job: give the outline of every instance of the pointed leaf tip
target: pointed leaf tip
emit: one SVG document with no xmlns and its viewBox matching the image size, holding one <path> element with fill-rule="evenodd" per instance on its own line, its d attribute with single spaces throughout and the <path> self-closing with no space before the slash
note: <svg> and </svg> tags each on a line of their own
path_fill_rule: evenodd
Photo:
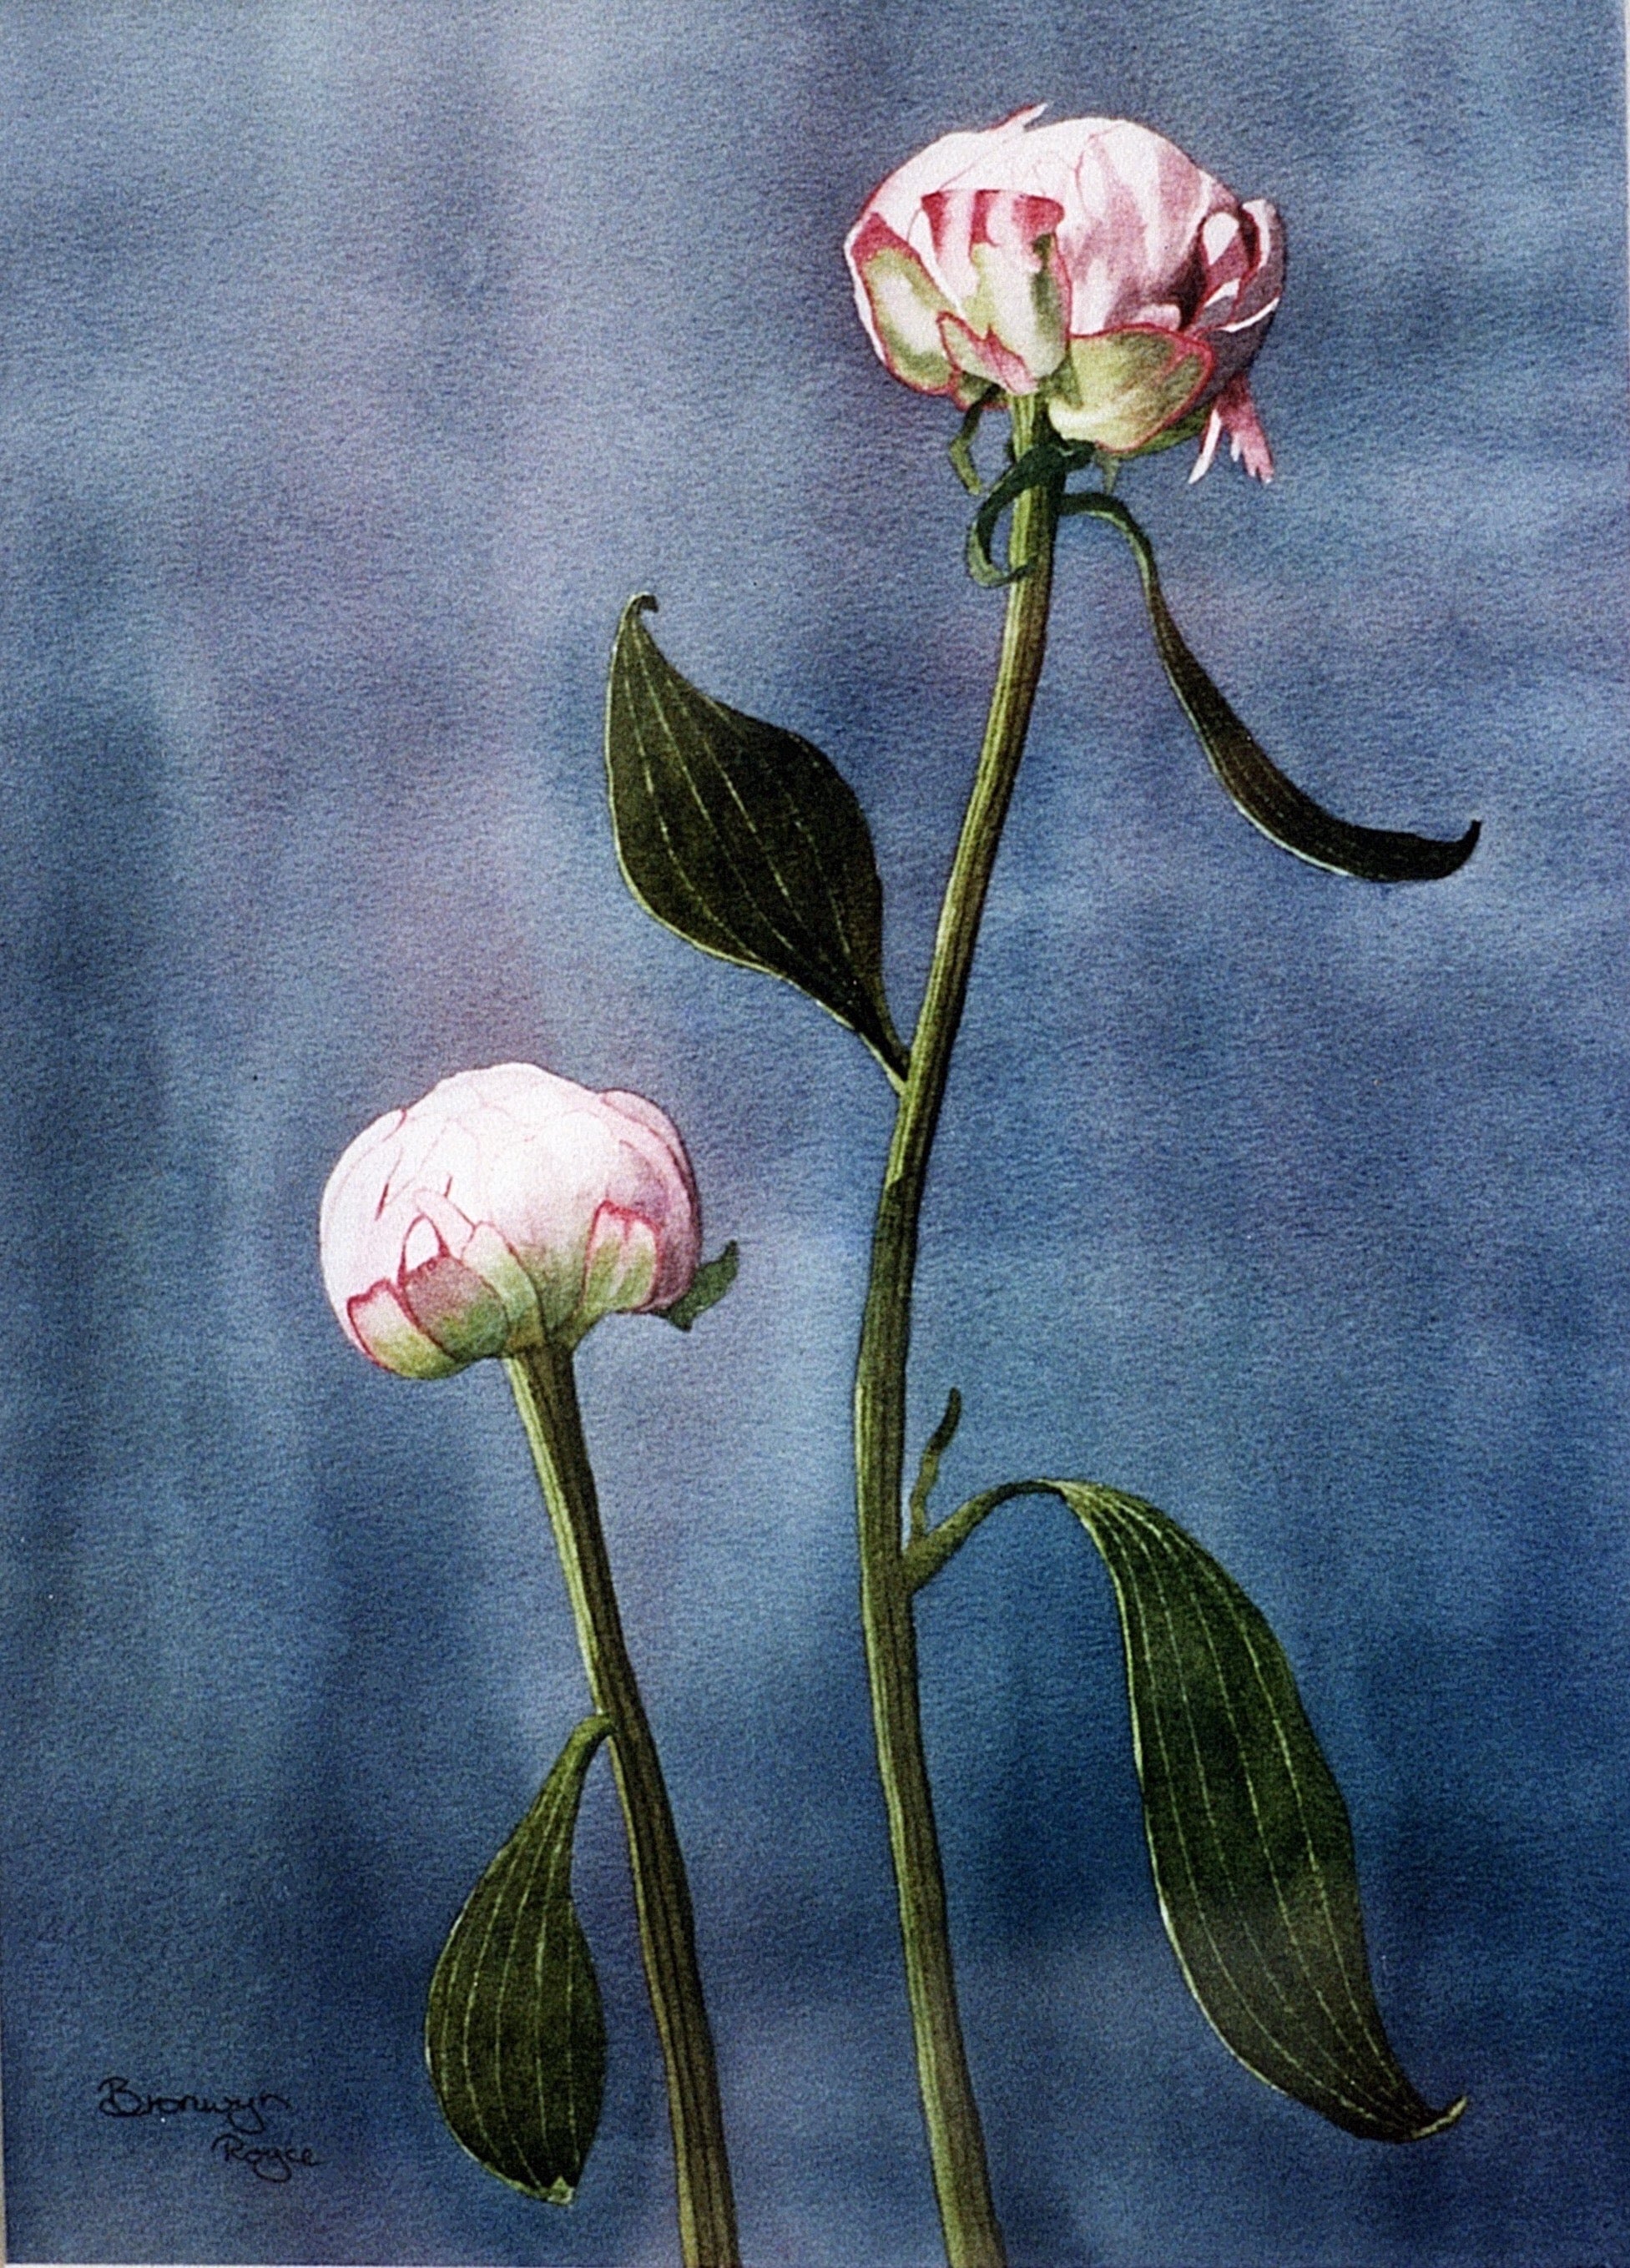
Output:
<svg viewBox="0 0 1630 2268">
<path fill-rule="evenodd" d="M 1118 500 L 1098 494 L 1067 496 L 1060 510 L 1110 520 L 1126 538 L 1136 557 L 1156 647 L 1167 676 L 1220 783 L 1240 812 L 1269 839 L 1308 863 L 1361 880 L 1384 884 L 1444 880 L 1468 862 L 1480 837 L 1480 823 L 1474 821 L 1458 838 L 1444 839 L 1360 826 L 1326 812 L 1277 768 L 1189 649 L 1165 602 L 1149 541 L 1132 514 Z"/>
<path fill-rule="evenodd" d="M 1351 1829 L 1343 1798 L 1310 1727 L 1284 1652 L 1259 1609 L 1192 1536 L 1153 1506 L 1119 1491 L 1084 1483 L 1047 1482 L 1080 1520 L 1108 1566 L 1120 1610 L 1134 1741 L 1152 1866 L 1164 1925 L 1191 1993 L 1231 2052 L 1257 2075 L 1357 2136 L 1398 2143 L 1426 2139 L 1455 2123 L 1465 2103 L 1435 2110 L 1407 2079 L 1387 2039 L 1370 1981 Z"/>
<path fill-rule="evenodd" d="M 981 1493 L 912 1544 L 907 1564 L 913 1589 L 930 1580 L 992 1511 L 1018 1496 L 1053 1494 L 1073 1511 L 1103 1559 L 1114 1587 L 1123 1636 L 1134 1756 L 1143 1798 L 1146 1833 L 1162 1920 L 1189 1990 L 1231 2053 L 1257 2076 L 1357 2136 L 1395 2143 L 1426 2139 L 1455 2124 L 1466 2107 L 1464 2096 L 1435 2111 L 1408 2080 L 1386 2038 L 1368 1969 L 1351 1828 L 1341 1794 L 1309 1722 L 1286 1657 L 1265 1617 L 1214 1559 L 1176 1522 L 1141 1498 L 1093 1484 L 1047 1478 L 1015 1482 Z"/>
<path fill-rule="evenodd" d="M 739 1271 L 739 1247 L 734 1239 L 712 1259 L 700 1265 L 689 1290 L 675 1303 L 654 1311 L 682 1331 L 688 1332 L 700 1316 L 721 1300 L 730 1290 Z"/>
<path fill-rule="evenodd" d="M 457 2140 L 479 2163 L 512 2186 L 552 2205 L 568 2205 L 575 2193 L 600 2119 L 607 2044 L 598 1982 L 570 1891 L 572 1840 L 585 1777 L 609 1724 L 595 1715 L 576 1727 L 529 1812 L 480 1879 L 455 1922 L 432 1975 L 425 2024 L 425 2058 L 442 2112 Z"/>
<path fill-rule="evenodd" d="M 868 827 L 852 791 L 824 755 L 801 736 L 728 708 L 692 686 L 661 654 L 642 618 L 657 602 L 645 593 L 626 605 L 611 655 L 605 747 L 612 821 L 620 863 L 632 893 L 654 917 L 708 953 L 790 981 L 856 1032 L 897 1079 L 909 1060 L 889 1014 L 882 976 L 882 895 Z"/>
</svg>

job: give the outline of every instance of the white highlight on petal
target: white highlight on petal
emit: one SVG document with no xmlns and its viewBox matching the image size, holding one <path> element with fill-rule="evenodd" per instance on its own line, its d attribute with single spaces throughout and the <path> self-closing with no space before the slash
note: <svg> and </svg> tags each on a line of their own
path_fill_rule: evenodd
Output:
<svg viewBox="0 0 1630 2268">
<path fill-rule="evenodd" d="M 347 1147 L 325 1190 L 320 1218 L 322 1271 L 329 1301 L 353 1345 L 406 1375 L 445 1375 L 475 1356 L 535 1344 L 547 1329 L 570 1344 L 602 1313 L 671 1306 L 691 1285 L 700 1256 L 700 1219 L 693 1174 L 676 1130 L 658 1108 L 639 1097 L 598 1094 L 534 1066 L 506 1064 L 447 1079 L 409 1110 L 388 1113 Z M 466 1283 L 471 1304 L 462 1359 L 451 1358 L 419 1329 L 392 1287 L 416 1275 L 424 1297 L 454 1301 L 436 1324 L 456 1323 Z M 585 1299 L 592 1259 L 593 1299 Z"/>
<path fill-rule="evenodd" d="M 1203 477 L 1212 464 L 1223 428 L 1222 418 L 1214 406 L 1209 416 L 1197 460 L 1189 476 L 1189 485 L 1192 485 Z"/>
<path fill-rule="evenodd" d="M 1270 320 L 1280 306 L 1280 299 L 1276 297 L 1272 302 L 1250 315 L 1221 327 L 1226 333 L 1235 335 L 1249 330 Z"/>
<path fill-rule="evenodd" d="M 402 1266 L 409 1271 L 434 1259 L 443 1248 L 442 1241 L 432 1223 L 421 1211 L 409 1228 L 402 1248 Z"/>
</svg>

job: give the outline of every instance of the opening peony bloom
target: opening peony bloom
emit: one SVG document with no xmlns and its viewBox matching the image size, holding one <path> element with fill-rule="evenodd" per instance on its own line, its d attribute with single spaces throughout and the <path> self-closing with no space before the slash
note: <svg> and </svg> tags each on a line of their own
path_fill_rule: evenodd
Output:
<svg viewBox="0 0 1630 2268">
<path fill-rule="evenodd" d="M 885 366 L 909 385 L 970 406 L 993 386 L 1011 395 L 1039 394 L 1058 435 L 1123 456 L 1204 431 L 1193 480 L 1206 471 L 1223 433 L 1253 476 L 1268 481 L 1273 466 L 1246 375 L 1282 294 L 1285 234 L 1274 206 L 1262 200 L 1243 203 L 1159 134 L 1129 121 L 1088 118 L 1029 129 L 1045 106 L 1032 106 L 990 129 L 944 136 L 883 181 L 845 243 L 861 319 Z"/>
<path fill-rule="evenodd" d="M 699 1205 L 691 1168 L 677 1130 L 654 1105 L 628 1092 L 598 1094 L 530 1064 L 512 1064 L 450 1076 L 409 1108 L 389 1111 L 352 1141 L 332 1172 L 321 1205 L 321 1260 L 329 1302 L 351 1343 L 383 1367 L 409 1377 L 442 1377 L 483 1358 L 511 1354 L 549 1338 L 570 1348 L 606 1313 L 667 1308 L 690 1290 L 701 1254 Z"/>
</svg>

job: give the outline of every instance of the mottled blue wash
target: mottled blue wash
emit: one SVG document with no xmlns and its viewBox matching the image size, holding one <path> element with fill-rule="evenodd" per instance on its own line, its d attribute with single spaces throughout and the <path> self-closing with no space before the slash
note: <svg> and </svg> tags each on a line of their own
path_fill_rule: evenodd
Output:
<svg viewBox="0 0 1630 2268">
<path fill-rule="evenodd" d="M 616 1320 L 579 1365 L 632 1637 L 689 1849 L 753 2268 L 925 2268 L 938 2257 L 870 1753 L 846 1470 L 848 1386 L 889 1093 L 845 1032 L 787 988 L 703 959 L 629 899 L 602 802 L 600 708 L 618 609 L 638 589 L 675 661 L 717 694 L 826 747 L 868 809 L 888 887 L 890 986 L 912 1011 L 989 684 L 1001 601 L 966 579 L 946 409 L 876 366 L 853 314 L 838 247 L 874 180 L 918 144 L 1041 99 L 1155 125 L 1287 216 L 1290 286 L 1255 386 L 1280 476 L 1269 490 L 1225 464 L 1186 487 L 1186 452 L 1135 467 L 1122 489 L 1155 539 L 1177 616 L 1269 747 L 1333 807 L 1369 823 L 1486 835 L 1465 872 L 1440 886 L 1387 892 L 1295 864 L 1253 833 L 1206 773 L 1155 664 L 1125 547 L 1095 526 L 1067 529 L 1052 644 L 929 1193 L 913 1377 L 919 1439 L 958 1383 L 967 1397 L 941 1501 L 1021 1471 L 1132 1487 L 1189 1524 L 1248 1587 L 1280 1632 L 1353 1810 L 1380 1996 L 1399 2053 L 1434 2100 L 1465 2090 L 1464 2123 L 1405 2149 L 1367 2145 L 1261 2088 L 1187 1999 L 1148 1886 L 1105 1579 L 1056 1507 L 1022 1506 L 991 1524 L 925 1601 L 925 1689 L 973 2062 L 1014 2260 L 1026 2268 L 1608 2268 L 1630 2261 L 1626 170 L 1620 28 L 1603 0 L 535 0 L 535 4 L 11 5 L 0 16 L 0 829 L 5 1278 L 4 2019 L 6 2169 L 14 2257 L 78 2261 L 657 2264 L 674 2253 L 664 2112 L 614 1809 L 602 1773 L 577 1862 L 613 2033 L 604 2128 L 578 2202 L 560 2213 L 508 2191 L 465 2159 L 441 2126 L 420 2062 L 427 1973 L 446 1926 L 584 1704 L 566 1609 L 500 1371 L 430 1387 L 387 1379 L 346 1347 L 322 1301 L 313 1216 L 329 1163 L 360 1125 L 454 1068 L 514 1057 L 633 1087 L 679 1120 L 697 1163 L 712 1241 L 742 1250 L 739 1285 L 691 1337 Z M 99 2081 L 164 2095 L 276 2093 L 314 2158 L 286 2185 L 214 2154 L 200 2112 L 115 2122 L 97 2111 Z"/>
</svg>

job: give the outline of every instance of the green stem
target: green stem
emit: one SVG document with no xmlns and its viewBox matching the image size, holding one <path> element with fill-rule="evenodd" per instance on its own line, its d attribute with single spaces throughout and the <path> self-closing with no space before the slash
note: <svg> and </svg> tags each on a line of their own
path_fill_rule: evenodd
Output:
<svg viewBox="0 0 1630 2268">
<path fill-rule="evenodd" d="M 1028 1481 L 1005 1484 L 970 1499 L 933 1528 L 914 1529 L 905 1554 L 905 1580 L 912 1594 L 922 1588 L 943 1568 L 985 1518 L 1006 1503 L 1029 1494 L 1044 1491 L 1045 1484 Z"/>
<path fill-rule="evenodd" d="M 610 1753 L 626 1828 L 643 1959 L 664 2062 L 675 2169 L 682 2256 L 686 2268 L 737 2268 L 739 2258 L 731 2183 L 712 2043 L 697 1965 L 687 1876 L 657 1751 L 624 1639 L 580 1417 L 571 1353 L 551 1343 L 507 1359 L 505 1365 L 546 1500 L 595 1709 L 611 1724 Z"/>
<path fill-rule="evenodd" d="M 1014 505 L 1009 560 L 1026 572 L 1010 588 L 998 674 L 978 766 L 941 909 L 935 948 L 880 1197 L 857 1370 L 855 1426 L 862 1613 L 878 1762 L 888 1815 L 922 2102 L 949 2268 L 1001 2268 L 1005 2256 L 958 2014 L 944 1883 L 923 1742 L 915 1628 L 902 1532 L 906 1372 L 919 1219 L 927 1169 L 985 902 L 1044 654 L 1058 499 L 1051 484 L 1028 490 Z M 1035 403 L 1015 399 L 1011 406 L 1015 460 L 1035 438 Z"/>
</svg>

